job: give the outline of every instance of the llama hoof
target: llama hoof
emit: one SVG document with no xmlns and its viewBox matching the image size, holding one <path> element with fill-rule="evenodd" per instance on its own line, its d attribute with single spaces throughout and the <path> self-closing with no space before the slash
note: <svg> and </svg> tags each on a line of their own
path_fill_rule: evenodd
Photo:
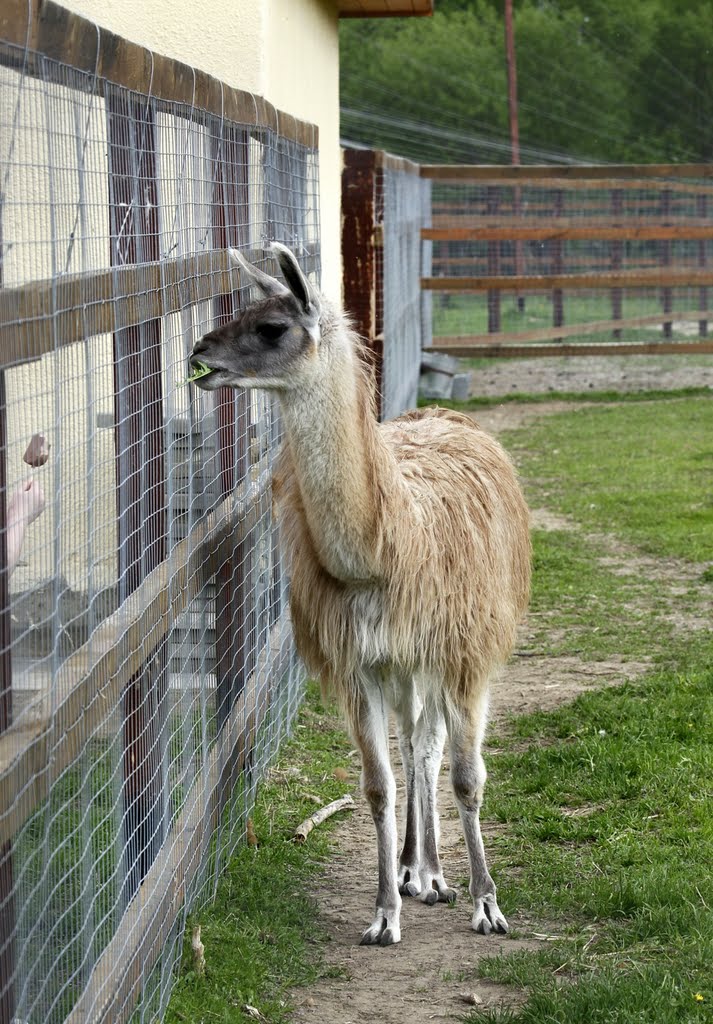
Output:
<svg viewBox="0 0 713 1024">
<path fill-rule="evenodd" d="M 418 881 L 418 871 L 412 867 L 402 865 L 399 867 L 398 880 L 398 887 L 400 894 L 414 897 L 418 896 L 421 891 L 421 887 Z"/>
<path fill-rule="evenodd" d="M 508 924 L 504 916 L 500 911 L 494 896 L 486 896 L 479 900 L 475 900 L 475 910 L 472 921 L 472 929 L 482 935 L 488 935 L 493 932 L 504 934 L 508 932 Z"/>
<path fill-rule="evenodd" d="M 397 943 L 400 941 L 400 928 L 385 928 L 379 940 L 380 946 L 385 946 Z"/>
<path fill-rule="evenodd" d="M 451 904 L 455 902 L 457 897 L 456 891 L 447 885 L 442 877 L 430 877 L 425 879 L 421 878 L 421 901 L 430 906 L 438 902 L 443 902 Z"/>
<path fill-rule="evenodd" d="M 368 929 L 364 932 L 360 941 L 360 945 L 379 945 L 384 946 L 394 944 L 400 941 L 400 927 L 397 923 L 389 925 L 386 918 L 379 916 Z"/>
</svg>

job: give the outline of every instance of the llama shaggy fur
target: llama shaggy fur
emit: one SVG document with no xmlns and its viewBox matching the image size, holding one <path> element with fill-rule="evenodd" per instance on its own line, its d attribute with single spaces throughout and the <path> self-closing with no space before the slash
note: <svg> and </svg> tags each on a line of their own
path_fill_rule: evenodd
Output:
<svg viewBox="0 0 713 1024">
<path fill-rule="evenodd" d="M 235 257 L 266 298 L 246 309 L 236 321 L 202 338 L 192 355 L 214 371 L 196 384 L 209 389 L 223 385 L 275 388 L 280 399 L 287 434 L 273 482 L 291 575 L 290 608 L 297 647 L 306 665 L 340 700 L 362 757 L 364 790 L 378 831 L 379 875 L 376 915 L 361 941 L 386 944 L 400 940 L 400 895 L 414 895 L 426 903 L 456 898 L 444 880 L 437 849 L 438 829 L 435 789 L 446 733 L 450 738 L 451 776 L 470 858 L 475 931 L 507 930 L 485 861 L 478 819 L 486 771 L 479 751 L 485 727 L 488 683 L 510 654 L 528 598 L 530 569 L 528 513 L 512 464 L 501 446 L 466 416 L 440 409 L 424 409 L 380 425 L 375 417 L 373 383 L 361 345 L 346 316 L 311 288 L 289 249 L 274 246 L 287 286 Z M 387 709 L 395 710 L 407 785 L 406 828 L 400 858 L 396 846 L 395 785 L 388 757 Z"/>
</svg>

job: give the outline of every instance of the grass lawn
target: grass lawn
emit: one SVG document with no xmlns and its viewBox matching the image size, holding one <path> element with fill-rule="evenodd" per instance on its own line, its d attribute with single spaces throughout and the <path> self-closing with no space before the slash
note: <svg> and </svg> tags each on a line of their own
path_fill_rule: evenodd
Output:
<svg viewBox="0 0 713 1024">
<path fill-rule="evenodd" d="M 531 504 L 568 515 L 581 530 L 536 531 L 532 643 L 541 654 L 648 661 L 651 670 L 638 682 L 587 694 L 557 711 L 516 718 L 491 743 L 485 813 L 507 827 L 489 841 L 494 876 L 516 880 L 502 889 L 504 913 L 522 913 L 535 931 L 549 936 L 540 949 L 481 960 L 477 975 L 526 989 L 524 1005 L 506 1010 L 474 1010 L 469 1022 L 517 1021 L 526 1024 L 683 1024 L 713 1020 L 713 646 L 710 630 L 684 631 L 667 616 L 672 601 L 701 613 L 699 587 L 710 578 L 713 555 L 713 399 L 690 396 L 612 405 L 596 404 L 543 419 L 505 439 L 519 464 Z M 207 963 L 205 978 L 194 974 L 188 941 L 166 1021 L 244 1021 L 244 1004 L 255 1005 L 269 1022 L 289 1021 L 288 987 L 308 984 L 318 976 L 321 938 L 308 888 L 317 888 L 321 861 L 329 855 L 329 826 L 316 830 L 302 848 L 288 842 L 294 825 L 313 810 L 308 792 L 330 800 L 355 784 L 356 772 L 344 736 L 311 692 L 293 741 L 259 798 L 254 820 L 260 848 L 243 848 L 228 868 L 214 906 L 200 913 Z M 676 558 L 695 564 L 675 594 L 663 594 L 661 582 L 645 572 L 622 575 L 601 559 L 603 538 L 612 537 L 651 557 Z M 352 771 L 350 784 L 334 778 L 339 766 Z"/>
</svg>

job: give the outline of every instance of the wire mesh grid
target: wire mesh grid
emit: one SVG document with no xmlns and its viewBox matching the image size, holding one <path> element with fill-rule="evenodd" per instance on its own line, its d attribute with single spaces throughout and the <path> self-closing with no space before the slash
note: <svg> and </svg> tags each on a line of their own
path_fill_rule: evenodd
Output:
<svg viewBox="0 0 713 1024">
<path fill-rule="evenodd" d="M 257 782 L 295 714 L 303 681 L 291 639 L 284 575 L 271 511 L 270 478 L 281 430 L 276 408 L 263 392 L 207 392 L 180 386 L 194 339 L 231 319 L 248 298 L 228 264 L 228 245 L 256 254 L 272 239 L 287 243 L 317 282 L 320 270 L 316 131 L 285 136 L 260 122 L 243 124 L 190 103 L 161 100 L 4 42 L 0 47 L 0 632 L 0 1022 L 127 1020 L 141 999 L 137 1019 L 157 1020 L 166 1004 L 188 909 L 208 894 L 244 830 Z"/>
<path fill-rule="evenodd" d="M 583 338 L 588 341 L 684 339 L 707 337 L 713 252 L 713 189 L 709 180 L 662 176 L 637 180 L 634 170 L 618 176 L 614 166 L 607 180 L 529 181 L 525 184 L 434 180 L 430 237 L 432 246 L 433 334 L 438 338 L 458 337 L 488 341 L 487 334 L 528 342 Z"/>
<path fill-rule="evenodd" d="M 377 291 L 377 317 L 383 336 L 382 404 L 382 419 L 389 419 L 416 406 L 421 362 L 421 349 L 430 342 L 430 296 L 420 290 L 421 273 L 427 272 L 421 240 L 421 228 L 428 224 L 430 212 L 430 181 L 420 178 L 418 166 L 384 156 L 376 180 L 376 198 L 377 218 L 382 226 L 382 245 L 377 250 L 377 275 L 382 285 Z"/>
</svg>

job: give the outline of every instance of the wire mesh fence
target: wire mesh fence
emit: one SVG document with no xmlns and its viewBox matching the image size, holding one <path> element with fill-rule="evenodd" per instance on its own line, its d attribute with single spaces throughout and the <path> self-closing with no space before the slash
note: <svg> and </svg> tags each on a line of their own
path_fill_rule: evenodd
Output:
<svg viewBox="0 0 713 1024">
<path fill-rule="evenodd" d="M 165 1005 L 188 909 L 208 893 L 243 832 L 258 780 L 290 722 L 301 695 L 302 676 L 293 647 L 270 493 L 271 466 L 282 433 L 276 408 L 264 393 L 204 392 L 180 385 L 194 339 L 233 318 L 247 298 L 228 262 L 227 246 L 240 247 L 254 262 L 267 241 L 289 244 L 316 282 L 320 271 L 316 129 L 279 114 L 259 97 L 237 93 L 194 70 L 143 51 L 47 3 L 41 19 L 11 23 L 10 39 L 0 43 L 0 917 L 0 1023 L 156 1019 Z"/>
<path fill-rule="evenodd" d="M 432 222 L 423 233 L 433 247 L 431 274 L 423 282 L 433 294 L 433 331 L 437 344 L 453 349 L 458 346 L 483 347 L 499 344 L 575 343 L 664 341 L 681 344 L 707 338 L 713 280 L 713 188 L 708 167 L 654 166 L 635 167 L 497 168 L 422 168 L 433 184 Z"/>
<path fill-rule="evenodd" d="M 422 250 L 421 229 L 428 224 L 430 215 L 430 182 L 420 177 L 418 167 L 405 161 L 385 157 L 377 185 L 377 209 L 382 228 L 382 246 L 377 249 L 382 283 L 377 313 L 381 320 L 381 330 L 383 334 L 382 413 L 384 419 L 389 419 L 416 405 L 422 348 L 430 342 L 430 295 L 421 291 L 420 275 L 430 273 L 429 253 Z"/>
</svg>

